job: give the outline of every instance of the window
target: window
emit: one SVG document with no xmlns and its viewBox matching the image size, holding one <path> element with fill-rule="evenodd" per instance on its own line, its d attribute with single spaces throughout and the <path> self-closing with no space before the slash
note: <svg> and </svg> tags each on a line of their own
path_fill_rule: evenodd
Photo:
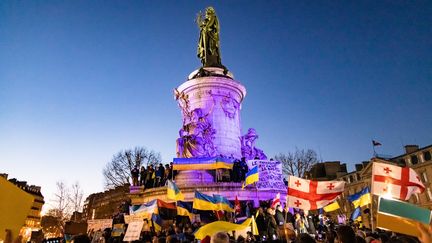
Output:
<svg viewBox="0 0 432 243">
<path fill-rule="evenodd" d="M 414 165 L 418 163 L 418 157 L 416 155 L 412 155 L 411 158 L 411 163 Z"/>
<path fill-rule="evenodd" d="M 426 151 L 423 153 L 424 161 L 430 161 L 431 159 L 431 155 L 430 151 Z"/>
<path fill-rule="evenodd" d="M 399 161 L 400 165 L 405 166 L 406 164 L 406 163 L 405 159 L 400 159 Z"/>
<path fill-rule="evenodd" d="M 425 171 L 421 173 L 421 178 L 423 182 L 428 182 L 428 179 L 427 172 Z"/>
</svg>

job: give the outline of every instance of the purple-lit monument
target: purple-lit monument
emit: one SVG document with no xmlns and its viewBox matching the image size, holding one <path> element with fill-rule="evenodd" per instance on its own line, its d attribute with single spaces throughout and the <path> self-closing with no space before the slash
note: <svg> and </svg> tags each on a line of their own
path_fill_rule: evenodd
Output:
<svg viewBox="0 0 432 243">
<path fill-rule="evenodd" d="M 210 194 L 222 194 L 232 201 L 236 196 L 241 200 L 252 200 L 257 204 L 259 200 L 266 200 L 274 198 L 276 194 L 286 195 L 286 190 L 282 180 L 281 167 L 278 161 L 267 161 L 267 157 L 264 152 L 256 147 L 258 135 L 254 128 L 250 128 L 242 134 L 241 119 L 241 104 L 246 95 L 246 88 L 238 81 L 234 79 L 234 75 L 221 63 L 219 43 L 219 23 L 213 8 L 208 7 L 204 16 L 199 15 L 197 21 L 200 31 L 197 55 L 202 63 L 202 67 L 192 72 L 188 77 L 186 81 L 174 89 L 174 96 L 180 109 L 182 121 L 176 143 L 176 158 L 174 158 L 174 169 L 178 171 L 175 181 L 184 195 L 187 201 L 192 201 L 195 189 Z M 241 190 L 241 182 L 216 182 L 215 174 L 219 173 L 228 172 L 232 167 L 234 159 L 240 160 L 243 156 L 250 166 L 260 165 L 260 182 L 246 190 Z M 155 198 L 163 199 L 167 192 L 157 189 L 149 189 L 143 193 L 146 202 Z"/>
</svg>

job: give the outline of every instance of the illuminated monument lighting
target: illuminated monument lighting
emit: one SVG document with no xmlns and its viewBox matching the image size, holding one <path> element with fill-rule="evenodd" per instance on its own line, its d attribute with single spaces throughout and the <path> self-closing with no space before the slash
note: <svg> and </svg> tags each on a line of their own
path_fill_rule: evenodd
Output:
<svg viewBox="0 0 432 243">
<path fill-rule="evenodd" d="M 274 198 L 278 192 L 286 196 L 286 188 L 282 181 L 281 171 L 274 184 L 275 176 L 270 176 L 274 181 L 258 188 L 251 186 L 242 191 L 240 182 L 215 182 L 216 169 L 223 170 L 232 169 L 233 161 L 243 157 L 247 160 L 266 160 L 267 158 L 263 151 L 255 147 L 256 140 L 258 136 L 254 128 L 249 128 L 244 136 L 242 135 L 241 120 L 240 116 L 241 104 L 246 95 L 246 89 L 240 82 L 235 80 L 233 75 L 221 62 L 219 38 L 219 23 L 215 11 L 212 7 L 207 7 L 205 15 L 199 14 L 197 20 L 200 32 L 197 55 L 201 61 L 202 67 L 192 72 L 184 83 L 174 89 L 174 95 L 182 113 L 182 125 L 179 131 L 179 136 L 176 142 L 176 158 L 174 158 L 174 169 L 179 171 L 174 180 L 184 195 L 186 201 L 192 201 L 194 197 L 194 191 L 197 190 L 210 195 L 215 194 L 222 195 L 233 201 L 237 195 L 240 200 L 252 200 L 257 207 L 259 200 L 268 200 Z M 145 190 L 138 198 L 131 198 L 134 204 L 150 201 L 156 198 L 166 200 L 166 187 Z M 273 167 L 275 162 L 268 161 L 268 166 L 264 162 L 260 162 L 265 167 Z M 280 170 L 280 166 L 272 170 Z"/>
</svg>

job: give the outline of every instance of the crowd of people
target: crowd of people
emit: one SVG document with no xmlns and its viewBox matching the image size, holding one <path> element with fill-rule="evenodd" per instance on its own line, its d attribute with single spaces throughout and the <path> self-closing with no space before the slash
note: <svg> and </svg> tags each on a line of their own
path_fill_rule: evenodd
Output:
<svg viewBox="0 0 432 243">
<path fill-rule="evenodd" d="M 207 211 L 209 221 L 222 220 L 229 221 L 235 223 L 241 223 L 241 220 L 254 215 L 259 234 L 255 235 L 250 231 L 245 234 L 233 231 L 225 232 L 220 232 L 199 241 L 195 239 L 194 233 L 203 225 L 209 222 L 190 221 L 190 217 L 179 216 L 166 220 L 168 224 L 164 224 L 161 230 L 156 232 L 151 221 L 145 220 L 149 226 L 148 230 L 142 232 L 140 238 L 136 243 L 141 242 L 163 243 L 168 242 L 245 242 L 287 242 L 310 243 L 320 242 L 333 243 L 432 243 L 431 235 L 432 229 L 419 226 L 421 233 L 418 238 L 394 233 L 378 229 L 372 230 L 363 226 L 357 222 L 348 221 L 344 224 L 340 224 L 329 215 L 308 214 L 307 212 L 297 211 L 293 213 L 286 211 L 279 205 L 274 209 L 269 206 L 270 204 L 263 203 L 259 208 L 254 209 L 251 203 L 244 202 L 242 205 L 242 215 L 236 215 L 229 213 L 219 215 L 215 212 Z M 122 242 L 124 235 L 116 237 L 111 237 L 111 229 L 106 229 L 97 235 L 94 231 L 86 235 L 82 235 L 74 237 L 74 243 L 113 243 Z M 119 213 L 114 219 L 113 223 L 124 223 L 123 214 Z"/>
<path fill-rule="evenodd" d="M 131 170 L 132 182 L 132 186 L 143 186 L 145 189 L 157 187 L 164 186 L 167 180 L 174 180 L 177 173 L 177 171 L 173 169 L 173 164 L 172 162 L 169 164 L 165 164 L 159 163 L 154 165 L 150 165 L 146 167 L 142 166 L 140 168 L 136 166 Z M 216 182 L 242 182 L 245 180 L 245 176 L 248 171 L 248 166 L 247 166 L 245 158 L 240 159 L 233 159 L 233 169 L 218 169 L 211 173 L 215 173 L 215 178 Z"/>
<path fill-rule="evenodd" d="M 161 162 L 160 164 L 156 164 L 153 168 L 153 165 L 149 165 L 146 169 L 143 165 L 140 169 L 136 166 L 131 170 L 132 182 L 132 186 L 142 186 L 146 189 L 147 188 L 152 188 L 157 187 L 164 186 L 168 179 L 173 179 L 176 171 L 173 170 L 173 163 L 163 165 Z"/>
</svg>

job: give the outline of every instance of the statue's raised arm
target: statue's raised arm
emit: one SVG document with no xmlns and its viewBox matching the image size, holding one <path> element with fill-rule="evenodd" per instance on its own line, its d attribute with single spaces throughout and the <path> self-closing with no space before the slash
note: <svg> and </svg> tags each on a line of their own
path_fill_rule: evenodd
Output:
<svg viewBox="0 0 432 243">
<path fill-rule="evenodd" d="M 200 33 L 197 52 L 197 55 L 204 67 L 224 67 L 221 62 L 220 48 L 219 37 L 219 30 L 220 32 L 219 22 L 213 7 L 207 7 L 204 17 L 200 12 L 197 17 L 197 23 L 200 29 Z"/>
</svg>

